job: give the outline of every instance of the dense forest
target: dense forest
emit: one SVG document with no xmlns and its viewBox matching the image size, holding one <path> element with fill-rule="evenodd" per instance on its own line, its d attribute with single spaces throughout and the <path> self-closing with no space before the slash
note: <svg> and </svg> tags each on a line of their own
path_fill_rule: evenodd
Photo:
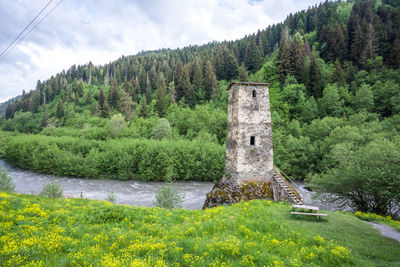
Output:
<svg viewBox="0 0 400 267">
<path fill-rule="evenodd" d="M 226 88 L 230 81 L 246 81 L 269 82 L 270 90 L 275 164 L 295 179 L 305 180 L 318 190 L 332 192 L 358 209 L 380 213 L 397 213 L 400 200 L 400 0 L 374 0 L 350 1 L 328 1 L 288 16 L 285 21 L 235 41 L 215 42 L 173 50 L 167 49 L 143 52 L 133 56 L 124 57 L 103 66 L 95 66 L 91 63 L 72 67 L 42 82 L 38 81 L 35 90 L 22 94 L 19 98 L 8 105 L 0 124 L 2 131 L 0 151 L 6 160 L 19 166 L 41 172 L 92 178 L 107 177 L 126 179 L 164 180 L 168 179 L 191 180 L 218 180 L 223 174 L 226 131 L 227 93 Z"/>
</svg>

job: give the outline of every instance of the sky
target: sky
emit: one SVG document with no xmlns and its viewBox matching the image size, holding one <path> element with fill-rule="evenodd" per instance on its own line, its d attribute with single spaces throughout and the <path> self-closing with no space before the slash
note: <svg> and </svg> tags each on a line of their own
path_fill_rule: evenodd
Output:
<svg viewBox="0 0 400 267">
<path fill-rule="evenodd" d="M 133 55 L 141 51 L 169 48 L 180 48 L 190 45 L 199 45 L 214 41 L 235 40 L 284 20 L 289 13 L 294 13 L 319 3 L 322 0 L 126 0 L 53 0 L 38 18 L 22 35 L 23 39 L 4 55 L 0 57 L 0 103 L 10 98 L 21 94 L 23 90 L 27 92 L 34 89 L 38 80 L 43 81 L 75 64 L 80 65 L 91 62 L 96 65 L 101 65 L 115 60 L 122 56 Z M 0 0 L 0 53 L 4 51 L 50 0 Z M 46 14 L 61 1 L 61 3 L 45 18 Z M 33 26 L 41 20 L 43 21 L 30 32 Z"/>
</svg>

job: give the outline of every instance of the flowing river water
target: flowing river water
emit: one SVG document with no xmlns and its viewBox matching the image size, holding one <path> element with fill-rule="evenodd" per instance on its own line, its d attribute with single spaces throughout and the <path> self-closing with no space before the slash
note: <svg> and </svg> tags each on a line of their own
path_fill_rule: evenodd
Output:
<svg viewBox="0 0 400 267">
<path fill-rule="evenodd" d="M 65 197 L 81 197 L 100 200 L 105 200 L 112 189 L 115 194 L 115 203 L 140 206 L 154 206 L 156 192 L 165 184 L 161 182 L 151 182 L 135 180 L 122 181 L 118 180 L 104 179 L 100 180 L 64 177 L 54 177 L 53 175 L 41 174 L 15 167 L 0 158 L 0 166 L 6 168 L 9 176 L 13 178 L 13 182 L 16 186 L 15 193 L 38 195 L 46 184 L 53 180 L 63 187 Z M 206 198 L 206 194 L 211 191 L 215 183 L 209 182 L 203 182 L 191 181 L 189 182 L 176 182 L 177 191 L 183 198 L 182 207 L 188 209 L 201 209 Z M 303 184 L 299 184 L 302 191 L 305 204 L 318 206 L 322 209 L 327 210 L 337 210 L 337 207 L 333 204 L 325 202 L 317 198 L 313 198 L 314 193 L 305 189 Z"/>
</svg>

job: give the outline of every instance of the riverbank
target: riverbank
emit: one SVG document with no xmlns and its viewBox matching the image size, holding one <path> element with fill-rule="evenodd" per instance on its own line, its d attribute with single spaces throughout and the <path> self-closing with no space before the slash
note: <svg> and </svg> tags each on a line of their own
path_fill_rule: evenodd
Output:
<svg viewBox="0 0 400 267">
<path fill-rule="evenodd" d="M 172 140 L 134 139 L 126 138 L 105 140 L 89 140 L 82 137 L 34 135 L 6 133 L 2 142 L 3 158 L 14 165 L 22 168 L 40 173 L 62 176 L 95 179 L 105 179 L 127 180 L 132 179 L 146 181 L 166 181 L 173 178 L 179 181 L 210 181 L 214 182 L 220 179 L 223 175 L 225 160 L 225 147 L 219 144 L 196 141 L 180 140 Z"/>
<path fill-rule="evenodd" d="M 8 175 L 13 178 L 13 182 L 16 186 L 16 193 L 38 195 L 46 184 L 54 180 L 63 187 L 65 196 L 75 198 L 80 197 L 99 200 L 105 200 L 112 189 L 116 198 L 115 202 L 119 204 L 125 204 L 133 206 L 144 206 L 149 207 L 154 206 L 155 195 L 158 190 L 163 186 L 164 182 L 148 182 L 137 180 L 130 180 L 124 181 L 109 179 L 87 179 L 67 177 L 62 177 L 44 174 L 40 174 L 13 166 L 0 158 L 0 166 L 7 169 Z M 182 207 L 188 209 L 201 209 L 206 198 L 206 194 L 211 191 L 215 183 L 207 182 L 180 181 L 175 183 L 179 194 L 184 197 Z"/>
<path fill-rule="evenodd" d="M 370 225 L 350 214 L 328 212 L 328 220 L 294 218 L 290 216 L 290 206 L 263 200 L 244 202 L 228 207 L 220 207 L 204 211 L 176 210 L 169 210 L 158 208 L 138 208 L 84 199 L 49 199 L 33 196 L 0 193 L 0 232 L 0 265 L 42 264 L 46 266 L 67 265 L 91 265 L 120 266 L 133 264 L 139 266 L 164 266 L 169 265 L 192 266 L 249 266 L 256 265 L 285 266 L 290 265 L 353 266 L 394 266 L 399 264 L 400 243 L 384 237 Z"/>
</svg>

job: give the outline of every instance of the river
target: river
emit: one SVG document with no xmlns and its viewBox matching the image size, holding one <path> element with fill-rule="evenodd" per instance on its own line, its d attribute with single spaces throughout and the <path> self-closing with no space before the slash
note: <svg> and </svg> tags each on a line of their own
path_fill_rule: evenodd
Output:
<svg viewBox="0 0 400 267">
<path fill-rule="evenodd" d="M 45 185 L 54 179 L 56 183 L 60 184 L 63 188 L 65 197 L 81 197 L 100 200 L 105 200 L 111 190 L 114 192 L 116 203 L 137 206 L 154 206 L 155 194 L 165 184 L 161 182 L 151 182 L 135 180 L 122 181 L 118 180 L 104 179 L 99 180 L 95 179 L 88 179 L 65 177 L 54 177 L 53 175 L 41 174 L 15 167 L 0 158 L 0 166 L 6 168 L 9 176 L 13 178 L 13 182 L 16 186 L 15 193 L 39 195 Z M 183 198 L 182 207 L 188 209 L 201 209 L 206 198 L 206 194 L 211 191 L 215 183 L 209 182 L 191 182 L 175 182 L 178 192 Z M 327 210 L 338 210 L 334 204 L 313 197 L 314 193 L 309 191 L 304 188 L 304 184 L 298 183 L 303 192 L 304 204 L 309 205 L 318 206 L 322 209 Z"/>
</svg>

